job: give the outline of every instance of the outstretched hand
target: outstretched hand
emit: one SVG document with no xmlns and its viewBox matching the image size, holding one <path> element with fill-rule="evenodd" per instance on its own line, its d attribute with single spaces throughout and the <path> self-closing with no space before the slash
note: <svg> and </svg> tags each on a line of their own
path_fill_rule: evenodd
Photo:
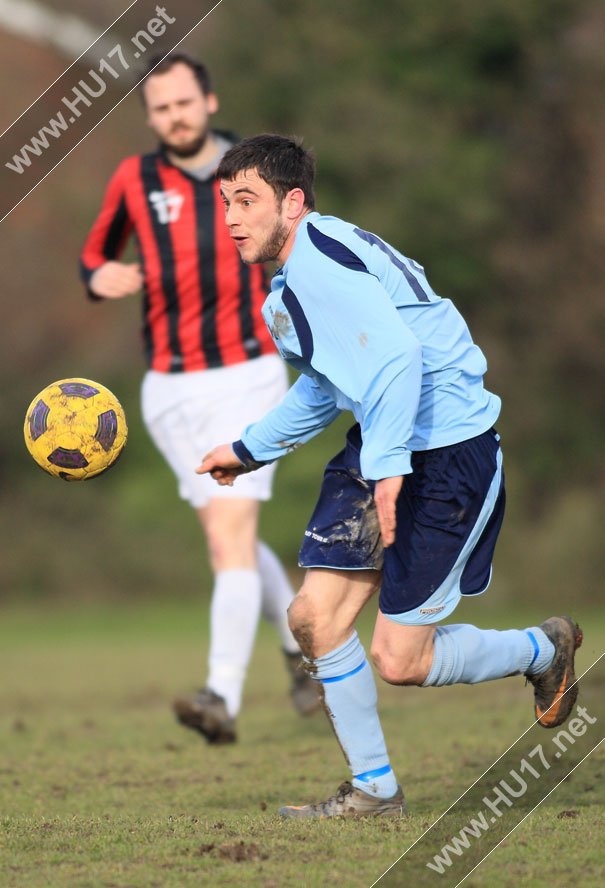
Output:
<svg viewBox="0 0 605 888">
<path fill-rule="evenodd" d="M 396 502 L 403 485 L 403 476 L 395 476 L 377 481 L 375 485 L 374 496 L 383 544 L 385 548 L 394 543 L 396 527 Z"/>
<path fill-rule="evenodd" d="M 94 271 L 89 282 L 89 288 L 97 296 L 109 299 L 120 299 L 137 292 L 143 287 L 143 274 L 139 263 L 125 263 L 117 261 L 108 261 Z"/>
<path fill-rule="evenodd" d="M 201 465 L 194 471 L 198 474 L 210 474 L 213 479 L 221 486 L 232 486 L 236 478 L 240 475 L 249 471 L 236 456 L 230 444 L 222 444 L 212 449 L 209 453 L 204 456 Z"/>
</svg>

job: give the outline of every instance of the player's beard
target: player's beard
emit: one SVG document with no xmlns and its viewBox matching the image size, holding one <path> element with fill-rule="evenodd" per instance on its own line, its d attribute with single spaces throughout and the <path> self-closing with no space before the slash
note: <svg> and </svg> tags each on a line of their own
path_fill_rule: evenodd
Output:
<svg viewBox="0 0 605 888">
<path fill-rule="evenodd" d="M 162 141 L 162 147 L 165 152 L 171 153 L 180 158 L 185 159 L 193 157 L 203 149 L 208 137 L 208 130 L 206 129 L 195 138 L 187 142 L 175 144 L 167 141 Z"/>
<path fill-rule="evenodd" d="M 243 260 L 249 263 L 263 263 L 273 261 L 277 259 L 284 245 L 289 234 L 290 230 L 286 224 L 279 219 L 275 223 L 274 227 L 267 236 L 265 240 L 260 246 L 257 254 L 253 259 L 247 260 Z"/>
</svg>

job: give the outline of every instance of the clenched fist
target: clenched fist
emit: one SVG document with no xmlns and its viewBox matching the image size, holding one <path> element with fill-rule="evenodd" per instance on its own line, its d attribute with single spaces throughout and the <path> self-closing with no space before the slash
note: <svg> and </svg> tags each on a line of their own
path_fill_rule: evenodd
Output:
<svg viewBox="0 0 605 888">
<path fill-rule="evenodd" d="M 109 261 L 97 269 L 90 278 L 89 287 L 94 294 L 100 297 L 112 299 L 119 299 L 136 293 L 143 287 L 143 277 L 139 263 L 130 264 L 114 261 Z"/>
</svg>

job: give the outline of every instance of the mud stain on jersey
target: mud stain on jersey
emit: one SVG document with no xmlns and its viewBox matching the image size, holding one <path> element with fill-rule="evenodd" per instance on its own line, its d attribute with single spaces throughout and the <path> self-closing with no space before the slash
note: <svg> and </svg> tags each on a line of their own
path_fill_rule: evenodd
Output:
<svg viewBox="0 0 605 888">
<path fill-rule="evenodd" d="M 299 441 L 290 442 L 286 441 L 278 441 L 276 446 L 286 450 L 287 453 L 290 453 L 302 446 L 303 442 Z"/>
<path fill-rule="evenodd" d="M 271 332 L 275 338 L 279 339 L 288 334 L 291 324 L 291 319 L 287 313 L 280 311 L 276 311 L 272 317 Z"/>
</svg>

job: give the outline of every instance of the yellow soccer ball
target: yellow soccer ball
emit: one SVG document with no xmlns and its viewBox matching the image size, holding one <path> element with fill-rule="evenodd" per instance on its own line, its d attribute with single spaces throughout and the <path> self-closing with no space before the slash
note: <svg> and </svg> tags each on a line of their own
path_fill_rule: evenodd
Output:
<svg viewBox="0 0 605 888">
<path fill-rule="evenodd" d="M 110 390 L 96 382 L 80 378 L 58 380 L 44 388 L 32 401 L 27 411 L 24 426 L 25 443 L 29 452 L 38 465 L 51 475 L 67 481 L 87 480 L 104 472 L 114 465 L 126 445 L 128 431 L 124 411 L 119 401 Z"/>
</svg>

